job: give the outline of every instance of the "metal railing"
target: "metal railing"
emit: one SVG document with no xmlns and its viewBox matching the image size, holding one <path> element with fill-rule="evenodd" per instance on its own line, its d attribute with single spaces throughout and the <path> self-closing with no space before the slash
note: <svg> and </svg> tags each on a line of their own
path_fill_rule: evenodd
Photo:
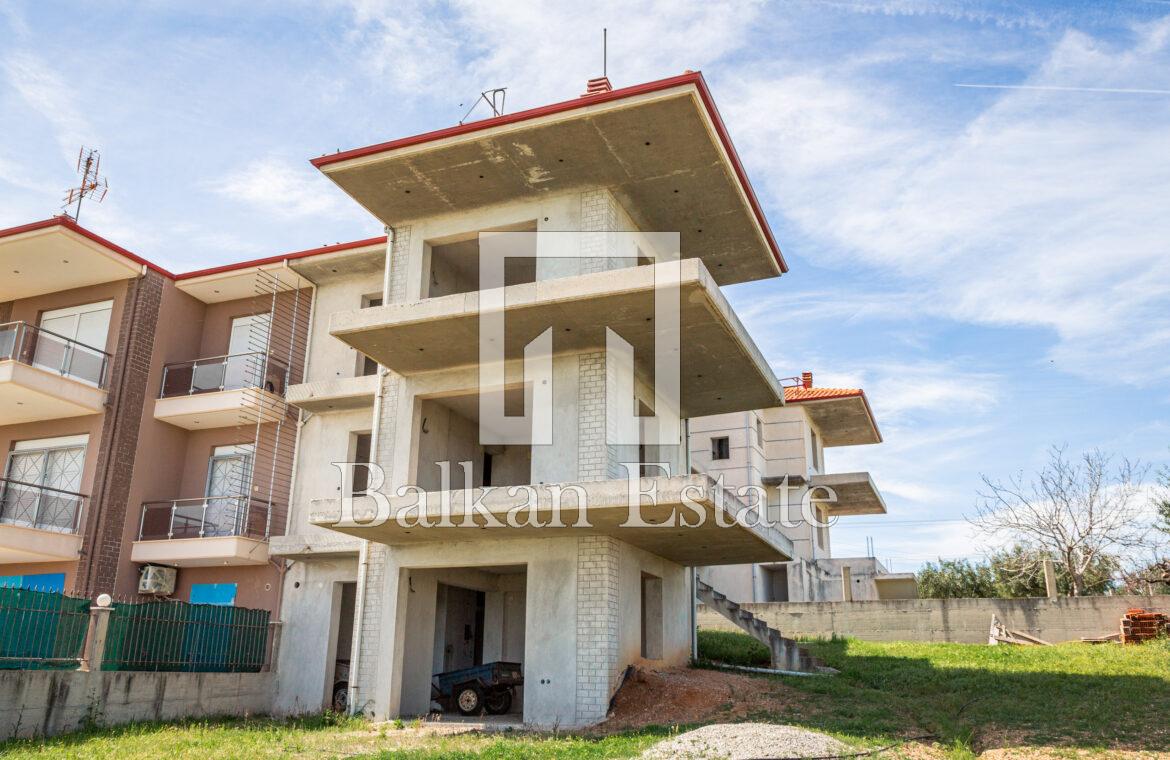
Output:
<svg viewBox="0 0 1170 760">
<path fill-rule="evenodd" d="M 280 395 L 284 394 L 289 379 L 289 370 L 285 365 L 262 352 L 238 353 L 164 365 L 160 398 L 164 398 L 222 391 L 258 388 Z"/>
<path fill-rule="evenodd" d="M 90 600 L 53 592 L 3 586 L 0 590 L 0 669 L 48 669 L 77 668 L 81 661 L 90 620 Z"/>
<path fill-rule="evenodd" d="M 283 531 L 284 511 L 277 505 L 261 500 L 244 496 L 208 497 L 144 503 L 140 523 L 139 540 L 160 540 L 234 536 L 267 539 L 274 531 L 278 535 Z"/>
<path fill-rule="evenodd" d="M 82 518 L 87 495 L 0 477 L 0 524 L 17 525 L 44 530 L 66 533 L 78 533 Z"/>
<path fill-rule="evenodd" d="M 49 371 L 102 388 L 106 386 L 110 355 L 104 351 L 24 322 L 0 323 L 0 361 L 11 360 Z"/>
</svg>

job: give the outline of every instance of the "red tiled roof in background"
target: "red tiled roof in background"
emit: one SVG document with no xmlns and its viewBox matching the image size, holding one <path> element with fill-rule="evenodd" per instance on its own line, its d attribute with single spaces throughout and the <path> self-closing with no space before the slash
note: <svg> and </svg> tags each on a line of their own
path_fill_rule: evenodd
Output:
<svg viewBox="0 0 1170 760">
<path fill-rule="evenodd" d="M 860 397 L 864 398 L 865 394 L 861 389 L 831 388 L 807 388 L 798 386 L 784 388 L 786 403 L 816 400 L 822 400 L 851 397 Z"/>
<path fill-rule="evenodd" d="M 863 404 L 867 415 L 879 442 L 883 439 L 865 392 L 861 389 L 842 388 L 812 387 L 812 378 L 811 373 L 804 373 L 805 385 L 784 387 L 785 403 L 820 402 L 842 399 L 860 398 Z"/>
</svg>

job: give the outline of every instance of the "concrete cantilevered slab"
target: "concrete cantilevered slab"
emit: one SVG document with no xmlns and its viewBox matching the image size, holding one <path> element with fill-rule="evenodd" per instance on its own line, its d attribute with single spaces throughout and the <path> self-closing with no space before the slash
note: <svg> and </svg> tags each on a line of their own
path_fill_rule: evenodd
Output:
<svg viewBox="0 0 1170 760">
<path fill-rule="evenodd" d="M 627 268 L 509 286 L 504 289 L 508 357 L 518 356 L 521 348 L 551 326 L 554 353 L 575 353 L 605 349 L 607 326 L 635 347 L 635 362 L 644 373 L 653 371 L 655 285 L 664 283 L 666 268 L 676 264 L 661 264 Z M 783 405 L 783 391 L 767 363 L 701 261 L 690 259 L 678 262 L 681 327 L 681 375 L 682 417 L 693 417 Z M 479 363 L 479 291 L 333 314 L 330 333 L 393 371 L 406 375 L 470 366 Z"/>
<path fill-rule="evenodd" d="M 882 439 L 864 392 L 857 389 L 814 389 L 818 393 L 826 394 L 810 397 L 804 397 L 790 393 L 786 394 L 788 404 L 799 404 L 807 413 L 821 435 L 823 445 L 829 447 L 880 443 Z"/>
<path fill-rule="evenodd" d="M 388 498 L 390 514 L 404 514 L 403 524 L 393 518 L 375 525 L 376 507 L 370 496 L 354 499 L 354 524 L 340 526 L 341 502 L 313 503 L 317 510 L 310 514 L 311 524 L 388 545 L 413 545 L 442 542 L 601 535 L 610 536 L 684 566 L 694 566 L 785 561 L 795 556 L 792 542 L 776 527 L 754 524 L 750 527 L 733 522 L 732 518 L 747 507 L 733 494 L 724 490 L 722 500 L 716 499 L 717 482 L 704 475 L 639 479 L 642 492 L 654 489 L 655 497 L 643 497 L 640 513 L 632 511 L 628 481 L 612 480 L 553 485 L 539 484 L 528 487 L 458 490 Z M 443 514 L 442 498 L 449 494 L 450 527 L 417 525 L 417 520 L 425 502 L 426 519 L 434 524 Z M 481 496 L 480 505 L 500 523 L 492 526 L 482 514 L 472 514 L 462 506 Z M 575 487 L 584 491 L 589 526 L 576 526 L 580 515 Z M 560 488 L 560 527 L 552 526 L 555 489 Z M 701 525 L 685 527 L 681 522 L 698 523 L 697 509 L 705 515 Z M 509 512 L 525 506 L 530 508 L 514 513 L 509 525 Z M 719 526 L 715 512 L 730 525 Z M 533 521 L 543 523 L 544 527 L 532 526 Z M 647 525 L 627 524 L 639 520 Z"/>
<path fill-rule="evenodd" d="M 624 204 L 641 230 L 679 231 L 684 256 L 701 256 L 721 285 L 776 276 L 787 269 L 703 78 L 696 72 L 681 76 L 621 89 L 314 159 L 312 163 L 376 217 L 388 225 L 584 187 L 606 187 Z"/>
<path fill-rule="evenodd" d="M 885 514 L 887 510 L 884 500 L 868 472 L 815 474 L 809 481 L 810 488 L 830 488 L 836 495 L 836 502 L 817 502 L 829 515 L 836 516 L 879 514 Z M 819 493 L 813 496 L 819 498 Z"/>
</svg>

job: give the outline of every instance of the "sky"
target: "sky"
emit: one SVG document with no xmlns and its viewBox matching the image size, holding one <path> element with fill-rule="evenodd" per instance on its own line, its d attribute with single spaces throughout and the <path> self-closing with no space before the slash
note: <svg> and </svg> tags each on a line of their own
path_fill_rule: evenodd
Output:
<svg viewBox="0 0 1170 760">
<path fill-rule="evenodd" d="M 311 157 L 453 125 L 483 89 L 507 86 L 507 111 L 570 99 L 601 71 L 601 29 L 608 28 L 608 74 L 616 87 L 702 70 L 790 267 L 785 277 L 725 289 L 779 378 L 813 370 L 817 386 L 865 387 L 885 439 L 881 445 L 832 449 L 825 458 L 830 471 L 871 471 L 887 502 L 888 515 L 844 518 L 833 531 L 834 555 L 860 555 L 872 536 L 877 556 L 899 572 L 939 558 L 977 558 L 991 548 L 962 518 L 973 513 L 982 474 L 998 479 L 1040 468 L 1053 444 L 1077 452 L 1096 447 L 1158 466 L 1170 457 L 1170 1 L 1144 0 L 1092 3 L 800 0 L 784 2 L 379 2 L 61 3 L 0 1 L 0 228 L 58 214 L 81 144 L 100 148 L 111 189 L 103 204 L 83 207 L 81 224 L 176 272 L 381 234 L 380 225 L 308 164 Z"/>
</svg>

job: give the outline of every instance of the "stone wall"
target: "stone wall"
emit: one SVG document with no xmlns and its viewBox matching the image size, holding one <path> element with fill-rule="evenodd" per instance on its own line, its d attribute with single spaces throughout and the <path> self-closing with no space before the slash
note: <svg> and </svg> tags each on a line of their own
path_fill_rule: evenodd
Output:
<svg viewBox="0 0 1170 760">
<path fill-rule="evenodd" d="M 116 725 L 134 722 L 222 716 L 240 716 L 268 713 L 274 689 L 273 673 L 234 673 L 99 672 L 10 670 L 0 672 L 0 740 L 18 737 L 52 736 L 76 730 L 87 724 Z"/>
<path fill-rule="evenodd" d="M 1006 599 L 928 599 L 840 602 L 790 603 L 758 603 L 741 605 L 788 637 L 828 637 L 834 634 L 866 640 L 977 643 L 986 643 L 993 613 L 1008 628 L 1025 632 L 1053 643 L 1119 632 L 1120 619 L 1128 609 L 1138 607 L 1159 611 L 1170 611 L 1170 596 L 1161 595 L 1152 597 L 1136 596 Z M 698 620 L 699 628 L 738 630 L 718 613 L 701 606 Z"/>
</svg>

